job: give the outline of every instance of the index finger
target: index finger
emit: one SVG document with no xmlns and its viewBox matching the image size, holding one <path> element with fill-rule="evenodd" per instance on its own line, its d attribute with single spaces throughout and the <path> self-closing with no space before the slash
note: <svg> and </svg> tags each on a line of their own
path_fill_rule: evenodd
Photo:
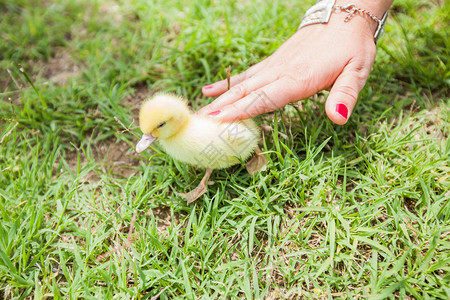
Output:
<svg viewBox="0 0 450 300">
<path fill-rule="evenodd" d="M 286 78 L 282 78 L 251 93 L 238 101 L 232 103 L 223 107 L 221 113 L 212 117 L 224 122 L 230 122 L 249 118 L 281 108 L 288 104 L 310 96 L 310 92 L 298 88 L 298 86 Z"/>
<path fill-rule="evenodd" d="M 196 114 L 204 115 L 223 109 L 224 107 L 242 99 L 252 93 L 252 91 L 255 91 L 275 80 L 274 74 L 266 73 L 259 73 L 234 86 L 229 90 L 220 96 L 208 105 L 200 109 Z"/>
</svg>

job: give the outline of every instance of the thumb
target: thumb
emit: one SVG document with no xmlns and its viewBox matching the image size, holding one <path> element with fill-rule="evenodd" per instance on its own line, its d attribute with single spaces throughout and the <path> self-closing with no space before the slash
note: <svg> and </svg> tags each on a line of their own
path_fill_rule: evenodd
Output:
<svg viewBox="0 0 450 300">
<path fill-rule="evenodd" d="M 348 65 L 336 80 L 330 91 L 330 93 L 326 101 L 325 109 L 330 120 L 339 125 L 345 124 L 348 120 L 357 101 L 358 94 L 364 86 L 370 70 L 363 70 L 359 67 Z"/>
</svg>

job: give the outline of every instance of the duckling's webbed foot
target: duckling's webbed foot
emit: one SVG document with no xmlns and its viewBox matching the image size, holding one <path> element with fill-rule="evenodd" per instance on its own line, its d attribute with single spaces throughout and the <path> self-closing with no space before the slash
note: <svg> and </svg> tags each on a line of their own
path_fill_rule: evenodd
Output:
<svg viewBox="0 0 450 300">
<path fill-rule="evenodd" d="M 209 181 L 209 179 L 211 175 L 213 170 L 208 168 L 206 171 L 204 176 L 198 186 L 191 191 L 187 193 L 178 193 L 177 195 L 182 197 L 186 199 L 188 204 L 192 203 L 200 197 L 207 192 L 207 185 L 210 184 L 214 184 L 214 182 Z"/>
<path fill-rule="evenodd" d="M 264 171 L 266 170 L 266 166 L 268 162 L 267 158 L 265 156 L 259 148 L 260 147 L 256 147 L 254 157 L 248 161 L 245 165 L 246 168 L 249 174 L 252 175 L 257 172 L 260 171 Z"/>
</svg>

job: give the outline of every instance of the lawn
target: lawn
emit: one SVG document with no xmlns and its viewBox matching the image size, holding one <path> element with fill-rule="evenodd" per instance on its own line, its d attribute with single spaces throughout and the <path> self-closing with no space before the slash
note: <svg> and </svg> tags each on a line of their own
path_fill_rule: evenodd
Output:
<svg viewBox="0 0 450 300">
<path fill-rule="evenodd" d="M 250 176 L 242 165 L 213 173 L 208 193 L 191 205 L 176 195 L 197 185 L 204 173 L 170 158 L 156 145 L 140 155 L 133 150 L 140 134 L 137 117 L 139 105 L 147 97 L 159 91 L 172 92 L 190 99 L 194 111 L 212 100 L 201 95 L 201 86 L 225 77 L 229 65 L 235 75 L 271 54 L 296 30 L 305 11 L 315 1 L 242 1 L 48 0 L 0 0 L 0 299 L 289 299 L 308 298 L 381 299 L 448 299 L 450 295 L 450 141 L 449 45 L 450 1 L 398 0 L 393 5 L 384 36 L 379 40 L 376 63 L 348 124 L 339 127 L 330 122 L 323 111 L 326 92 L 254 120 L 265 129 L 262 148 L 268 160 L 267 170 Z"/>
</svg>

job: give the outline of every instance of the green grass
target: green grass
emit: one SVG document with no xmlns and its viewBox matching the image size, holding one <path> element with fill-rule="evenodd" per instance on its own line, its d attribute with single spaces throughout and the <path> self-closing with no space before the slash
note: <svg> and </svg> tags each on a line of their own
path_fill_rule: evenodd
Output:
<svg viewBox="0 0 450 300">
<path fill-rule="evenodd" d="M 346 298 L 385 298 L 448 299 L 450 295 L 450 199 L 449 84 L 449 40 L 448 27 L 450 7 L 449 1 L 396 0 L 385 33 L 379 44 L 376 63 L 349 123 L 342 127 L 332 124 L 324 114 L 323 93 L 304 101 L 302 111 L 293 106 L 256 119 L 261 124 L 270 124 L 274 130 L 265 136 L 263 149 L 269 161 L 267 170 L 250 177 L 242 165 L 213 173 L 214 186 L 191 207 L 175 193 L 188 191 L 204 174 L 165 155 L 157 146 L 140 156 L 133 151 L 137 133 L 135 109 L 140 96 L 164 90 L 188 97 L 195 109 L 211 101 L 202 96 L 199 87 L 224 77 L 226 67 L 232 64 L 234 75 L 270 54 L 297 29 L 301 16 L 313 1 L 151 1 L 52 1 L 0 1 L 0 114 L 0 298 L 9 299 L 174 299 L 244 298 L 249 299 Z M 131 130 L 126 132 L 113 118 L 118 117 Z M 62 85 L 54 76 L 63 73 L 66 77 Z"/>
</svg>

